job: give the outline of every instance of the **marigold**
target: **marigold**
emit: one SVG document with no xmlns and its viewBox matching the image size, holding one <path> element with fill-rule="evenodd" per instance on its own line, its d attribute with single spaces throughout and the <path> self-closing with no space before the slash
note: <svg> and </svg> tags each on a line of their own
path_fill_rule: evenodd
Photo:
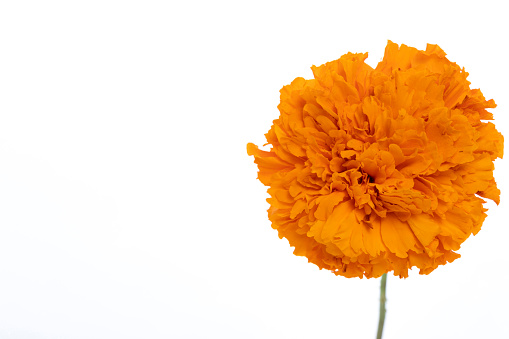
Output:
<svg viewBox="0 0 509 339">
<path fill-rule="evenodd" d="M 273 146 L 268 152 L 248 143 L 247 153 L 254 156 L 259 169 L 258 179 L 268 187 L 269 217 L 280 238 L 287 238 L 296 255 L 305 256 L 318 267 L 346 277 L 378 277 L 387 272 L 407 278 L 409 268 L 418 267 L 421 274 L 428 274 L 436 268 L 461 256 L 455 252 L 469 236 L 478 232 L 486 216 L 483 197 L 499 203 L 499 191 L 493 178 L 494 160 L 503 155 L 503 137 L 490 121 L 494 117 L 485 109 L 497 107 L 493 100 L 486 101 L 479 89 L 470 89 L 466 71 L 447 59 L 443 50 L 436 45 L 428 44 L 425 52 L 389 41 L 382 61 L 374 69 L 364 62 L 368 54 L 347 54 L 336 60 L 312 69 L 315 79 L 296 78 L 290 85 L 282 87 L 279 107 L 280 115 L 266 135 L 267 142 Z"/>
</svg>

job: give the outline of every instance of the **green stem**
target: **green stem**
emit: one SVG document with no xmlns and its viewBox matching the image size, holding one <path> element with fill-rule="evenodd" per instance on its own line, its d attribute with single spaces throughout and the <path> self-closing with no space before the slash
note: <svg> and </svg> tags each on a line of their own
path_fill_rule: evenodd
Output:
<svg viewBox="0 0 509 339">
<path fill-rule="evenodd" d="M 385 305 L 386 301 L 386 285 L 387 275 L 386 273 L 382 275 L 380 293 L 380 308 L 379 317 L 378 330 L 376 339 L 381 339 L 382 337 L 386 311 Z"/>
</svg>

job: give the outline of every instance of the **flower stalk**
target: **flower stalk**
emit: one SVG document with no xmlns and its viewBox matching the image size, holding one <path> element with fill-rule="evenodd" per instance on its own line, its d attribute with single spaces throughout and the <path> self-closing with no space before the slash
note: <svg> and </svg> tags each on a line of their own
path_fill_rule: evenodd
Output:
<svg viewBox="0 0 509 339">
<path fill-rule="evenodd" d="M 382 337 L 385 318 L 386 310 L 385 306 L 386 300 L 386 287 L 387 273 L 383 274 L 381 279 L 380 298 L 380 304 L 379 319 L 377 335 L 376 339 L 381 339 Z"/>
</svg>

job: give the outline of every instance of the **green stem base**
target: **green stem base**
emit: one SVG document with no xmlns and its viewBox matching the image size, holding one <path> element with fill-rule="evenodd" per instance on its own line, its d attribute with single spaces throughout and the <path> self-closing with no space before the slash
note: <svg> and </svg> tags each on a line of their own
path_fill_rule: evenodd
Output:
<svg viewBox="0 0 509 339">
<path fill-rule="evenodd" d="M 385 319 L 386 310 L 385 306 L 386 300 L 386 287 L 387 273 L 383 274 L 381 279 L 380 298 L 380 304 L 379 319 L 377 335 L 376 339 L 381 339 L 382 337 L 383 330 Z"/>
</svg>

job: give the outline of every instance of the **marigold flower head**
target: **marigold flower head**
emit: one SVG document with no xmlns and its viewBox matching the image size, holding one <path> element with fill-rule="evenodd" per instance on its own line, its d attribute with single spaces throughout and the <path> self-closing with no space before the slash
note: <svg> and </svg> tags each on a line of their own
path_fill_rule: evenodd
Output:
<svg viewBox="0 0 509 339">
<path fill-rule="evenodd" d="M 499 203 L 499 191 L 493 177 L 493 161 L 503 156 L 503 137 L 490 121 L 494 117 L 485 109 L 497 107 L 493 100 L 486 100 L 479 89 L 470 89 L 466 71 L 447 59 L 443 50 L 436 45 L 428 44 L 425 52 L 403 45 L 399 46 L 389 41 L 382 61 L 374 69 L 364 62 L 368 54 L 347 54 L 336 60 L 312 69 L 315 79 L 296 78 L 290 85 L 282 87 L 279 107 L 280 114 L 266 135 L 267 143 L 272 145 L 270 151 L 261 150 L 252 143 L 247 145 L 248 154 L 253 155 L 259 170 L 258 179 L 268 187 L 270 208 L 268 212 L 273 228 L 295 248 L 294 254 L 307 257 L 311 263 L 345 277 L 378 277 L 387 272 L 407 278 L 409 268 L 418 267 L 421 274 L 428 274 L 436 268 L 460 257 L 456 252 L 469 236 L 478 232 L 486 216 L 483 197 Z"/>
</svg>

